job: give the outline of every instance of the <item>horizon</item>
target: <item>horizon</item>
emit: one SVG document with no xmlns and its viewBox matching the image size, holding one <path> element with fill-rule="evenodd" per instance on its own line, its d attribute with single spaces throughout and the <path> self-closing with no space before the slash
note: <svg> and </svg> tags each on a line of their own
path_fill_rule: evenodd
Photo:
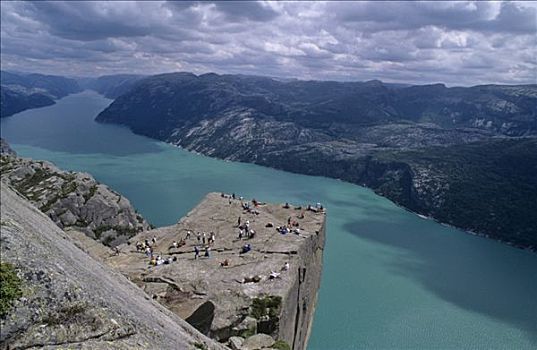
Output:
<svg viewBox="0 0 537 350">
<path fill-rule="evenodd" d="M 283 2 L 263 1 L 241 2 L 236 1 L 180 2 L 165 1 L 145 2 L 31 2 L 1 2 L 2 69 L 53 75 L 83 77 L 123 74 L 155 75 L 178 71 L 192 72 L 197 75 L 209 73 L 254 75 L 274 78 L 322 81 L 363 81 L 378 80 L 393 84 L 427 85 L 441 83 L 447 86 L 506 85 L 536 84 L 537 80 L 537 3 L 525 2 L 442 1 L 432 2 Z"/>
<path fill-rule="evenodd" d="M 505 84 L 487 83 L 472 85 L 451 85 L 444 82 L 433 82 L 416 84 L 401 82 L 394 82 L 377 79 L 363 80 L 323 80 L 311 79 L 289 78 L 279 77 L 275 76 L 234 73 L 217 73 L 215 72 L 197 73 L 186 71 L 172 71 L 154 74 L 116 73 L 107 74 L 96 76 L 76 76 L 66 75 L 48 74 L 40 72 L 19 71 L 2 69 L 1 72 L 7 72 L 12 74 L 23 75 L 40 74 L 38 75 L 61 77 L 77 80 L 80 79 L 96 79 L 104 77 L 125 75 L 138 76 L 145 78 L 161 75 L 176 74 L 180 73 L 191 74 L 197 77 L 213 74 L 220 76 L 230 75 L 233 76 L 242 76 L 264 78 L 279 81 L 285 83 L 294 81 L 309 82 L 326 82 L 349 83 L 365 83 L 377 81 L 383 84 L 394 85 L 400 85 L 404 87 L 442 85 L 448 88 L 467 88 L 483 86 L 533 86 L 537 85 L 537 82 L 524 84 Z"/>
</svg>

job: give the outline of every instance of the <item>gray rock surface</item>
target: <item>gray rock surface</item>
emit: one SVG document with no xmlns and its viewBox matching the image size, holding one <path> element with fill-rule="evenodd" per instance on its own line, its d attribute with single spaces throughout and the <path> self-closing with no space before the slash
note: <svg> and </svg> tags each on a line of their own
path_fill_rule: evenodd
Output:
<svg viewBox="0 0 537 350">
<path fill-rule="evenodd" d="M 129 243 L 119 246 L 120 255 L 105 258 L 106 263 L 123 273 L 155 299 L 214 339 L 225 343 L 232 336 L 248 337 L 257 332 L 269 335 L 274 339 L 285 341 L 297 350 L 305 349 L 314 312 L 320 280 L 325 230 L 325 211 L 307 210 L 306 206 L 285 208 L 281 205 L 260 204 L 256 209 L 258 214 L 244 210 L 239 199 L 231 199 L 212 192 L 176 225 L 143 232 L 132 238 Z M 147 255 L 136 249 L 136 243 L 154 239 L 156 243 L 152 245 L 154 257 L 178 259 L 168 264 L 154 266 Z M 255 237 L 239 239 L 237 223 L 239 215 L 243 226 L 248 220 L 250 228 L 255 231 Z M 275 227 L 287 224 L 288 220 L 299 223 L 300 233 L 280 234 Z M 215 243 L 203 244 L 203 232 L 208 240 L 212 231 L 215 235 Z M 250 243 L 252 250 L 241 254 L 241 247 Z M 195 259 L 194 246 L 199 246 L 201 256 Z M 204 247 L 210 247 L 210 258 L 204 256 Z M 184 245 L 175 248 L 172 243 L 184 241 Z M 196 238 L 199 231 L 200 241 Z M 286 262 L 290 268 L 285 269 Z M 227 266 L 221 265 L 227 261 Z"/>
<path fill-rule="evenodd" d="M 241 350 L 242 345 L 244 341 L 244 338 L 240 337 L 232 336 L 234 337 L 230 337 L 228 342 L 229 346 L 232 350 Z"/>
<path fill-rule="evenodd" d="M 3 154 L 16 155 L 16 153 L 3 138 L 0 138 L 0 154 Z"/>
<path fill-rule="evenodd" d="M 246 339 L 242 345 L 242 346 L 241 350 L 257 350 L 265 348 L 270 348 L 275 342 L 273 338 L 268 335 L 264 334 L 256 334 Z"/>
<path fill-rule="evenodd" d="M 124 242 L 129 238 L 139 232 L 149 229 L 150 225 L 142 216 L 138 214 L 127 199 L 103 184 L 98 183 L 91 175 L 84 173 L 62 171 L 50 163 L 21 158 L 11 153 L 6 149 L 7 153 L 2 152 L 0 165 L 2 181 L 10 185 L 42 211 L 48 215 L 60 228 L 74 228 L 85 233 L 92 238 L 100 241 L 109 246 L 115 246 Z"/>
<path fill-rule="evenodd" d="M 6 317 L 0 320 L 0 349 L 24 349 L 33 348 L 56 349 L 194 349 L 199 348 L 220 349 L 224 347 L 203 336 L 180 318 L 149 298 L 138 288 L 121 275 L 93 259 L 72 244 L 69 236 L 25 199 L 3 184 L 1 188 L 1 262 L 13 264 L 22 282 L 23 295 L 16 301 Z"/>
</svg>

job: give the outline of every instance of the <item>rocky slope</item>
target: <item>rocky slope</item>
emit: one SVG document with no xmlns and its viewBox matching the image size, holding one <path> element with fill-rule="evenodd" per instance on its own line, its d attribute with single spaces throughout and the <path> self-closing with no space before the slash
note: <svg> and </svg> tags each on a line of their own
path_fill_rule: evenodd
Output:
<svg viewBox="0 0 537 350">
<path fill-rule="evenodd" d="M 121 253 L 104 259 L 113 268 L 122 272 L 150 295 L 205 334 L 236 349 L 255 349 L 254 344 L 261 342 L 260 347 L 270 347 L 278 340 L 281 346 L 287 345 L 292 349 L 305 350 L 315 308 L 320 281 L 325 234 L 325 212 L 320 210 L 308 210 L 306 205 L 299 207 L 250 203 L 251 210 L 245 210 L 243 205 L 246 201 L 211 193 L 176 225 L 143 232 L 132 238 L 129 243 L 119 247 Z M 151 245 L 156 262 L 161 257 L 165 263 L 155 266 L 150 264 L 151 258 L 136 246 L 146 241 Z M 255 236 L 238 238 L 239 229 L 237 221 L 240 216 L 242 226 L 248 222 L 249 229 L 255 231 Z M 277 227 L 283 226 L 296 221 L 300 230 L 299 234 L 292 232 L 285 234 L 278 232 Z M 194 252 L 196 245 L 202 252 L 196 260 Z M 252 247 L 248 252 L 240 251 L 246 243 Z M 208 243 L 212 231 L 215 235 L 215 242 Z M 210 257 L 206 257 L 204 247 L 210 247 Z M 184 242 L 174 248 L 173 242 Z"/>
<path fill-rule="evenodd" d="M 1 104 L 0 117 L 7 117 L 24 110 L 41 107 L 54 104 L 54 100 L 58 99 L 73 93 L 80 92 L 81 89 L 77 82 L 73 79 L 57 76 L 37 74 L 25 74 L 0 71 L 1 93 L 0 106 Z"/>
<path fill-rule="evenodd" d="M 142 80 L 132 89 L 118 98 L 96 117 L 97 121 L 128 125 L 134 132 L 169 142 L 187 149 L 220 158 L 250 162 L 300 173 L 332 177 L 371 187 L 377 192 L 410 209 L 467 230 L 475 231 L 518 246 L 533 249 L 537 246 L 537 222 L 534 215 L 521 215 L 529 202 L 537 197 L 535 186 L 529 171 L 535 164 L 533 155 L 537 153 L 533 138 L 537 133 L 537 85 L 513 86 L 488 85 L 465 88 L 448 88 L 441 84 L 424 86 L 393 86 L 377 81 L 353 83 L 303 81 L 280 82 L 269 78 L 229 75 L 176 73 L 156 76 Z M 487 206 L 475 198 L 485 199 Z M 497 157 L 487 158 L 489 152 Z"/>
<path fill-rule="evenodd" d="M 220 345 L 203 336 L 174 314 L 150 299 L 138 288 L 121 275 L 92 259 L 72 244 L 69 237 L 46 216 L 13 191 L 4 183 L 1 187 L 1 242 L 2 290 L 7 283 L 16 293 L 9 293 L 10 299 L 1 301 L 9 303 L 9 308 L 0 320 L 0 348 L 13 350 L 34 348 L 51 349 L 201 349 L 224 349 Z"/>
<path fill-rule="evenodd" d="M 55 103 L 53 99 L 45 94 L 28 89 L 4 86 L 1 86 L 0 91 L 0 117 L 7 117 L 27 109 L 37 108 L 51 105 Z"/>
<path fill-rule="evenodd" d="M 60 170 L 51 163 L 20 158 L 16 156 L 2 139 L 3 146 L 0 162 L 0 166 L 2 182 L 10 185 L 42 211 L 48 215 L 60 228 L 80 231 L 110 246 L 115 246 L 124 242 L 136 233 L 149 229 L 149 223 L 139 214 L 135 210 L 127 199 L 104 185 L 100 184 L 90 175 L 86 173 L 68 172 Z"/>
</svg>

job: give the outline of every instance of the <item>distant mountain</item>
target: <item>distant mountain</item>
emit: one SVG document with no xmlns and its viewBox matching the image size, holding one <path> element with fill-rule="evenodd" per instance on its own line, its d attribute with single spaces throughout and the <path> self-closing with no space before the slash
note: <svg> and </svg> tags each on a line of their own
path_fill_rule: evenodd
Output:
<svg viewBox="0 0 537 350">
<path fill-rule="evenodd" d="M 78 80 L 80 86 L 86 89 L 94 90 L 95 91 L 110 99 L 114 99 L 125 93 L 138 81 L 146 77 L 142 75 L 122 74 L 117 75 L 109 75 L 96 78 L 83 78 Z"/>
<path fill-rule="evenodd" d="M 149 77 L 140 81 L 97 116 L 96 121 L 126 125 L 136 132 L 214 157 L 250 162 L 301 173 L 333 177 L 364 185 L 408 208 L 462 228 L 488 234 L 496 238 L 524 247 L 537 247 L 537 220 L 531 215 L 520 217 L 518 208 L 537 197 L 537 191 L 526 170 L 533 165 L 532 153 L 537 154 L 537 145 L 533 139 L 537 134 L 537 85 L 502 86 L 498 85 L 448 88 L 442 84 L 419 86 L 406 86 L 385 84 L 377 80 L 364 82 L 282 81 L 269 78 L 232 75 L 174 73 Z M 517 174 L 517 181 L 509 180 L 509 170 Z M 513 217 L 522 219 L 517 225 L 510 224 Z M 494 157 L 486 157 L 487 152 L 494 152 Z M 481 176 L 480 171 L 495 175 Z M 481 200 L 468 201 L 468 196 Z M 488 200 L 487 207 L 480 203 Z M 493 198 L 509 198 L 500 201 Z"/>
<path fill-rule="evenodd" d="M 6 117 L 27 109 L 36 108 L 54 104 L 54 100 L 67 96 L 69 94 L 82 91 L 76 80 L 58 76 L 35 74 L 26 74 L 1 71 L 0 75 L 1 89 L 1 117 Z"/>
<path fill-rule="evenodd" d="M 1 86 L 0 91 L 0 117 L 7 117 L 27 109 L 37 108 L 54 104 L 54 100 L 47 95 L 35 92 L 34 93 L 23 90 L 16 90 L 5 86 Z"/>
<path fill-rule="evenodd" d="M 150 77 L 140 81 L 136 88 L 121 96 L 108 108 L 99 115 L 98 120 L 124 123 L 141 132 L 158 134 L 194 122 L 218 118 L 224 114 L 245 111 L 257 118 L 270 118 L 282 122 L 291 122 L 304 127 L 321 130 L 333 129 L 343 125 L 351 129 L 345 136 L 353 137 L 353 129 L 390 123 L 431 123 L 444 128 L 473 128 L 510 136 L 532 135 L 537 133 L 537 85 L 505 86 L 490 85 L 465 88 L 448 88 L 441 84 L 394 88 L 377 81 L 363 82 L 277 81 L 270 78 L 227 75 L 206 74 L 198 76 L 188 73 L 174 73 Z M 151 123 L 147 123 L 146 116 L 151 112 Z"/>
<path fill-rule="evenodd" d="M 36 73 L 27 74 L 13 73 L 5 71 L 1 71 L 1 84 L 10 87 L 16 86 L 25 88 L 28 90 L 34 90 L 49 96 L 54 99 L 58 99 L 66 96 L 69 94 L 82 91 L 76 80 L 60 76 L 38 74 Z"/>
</svg>

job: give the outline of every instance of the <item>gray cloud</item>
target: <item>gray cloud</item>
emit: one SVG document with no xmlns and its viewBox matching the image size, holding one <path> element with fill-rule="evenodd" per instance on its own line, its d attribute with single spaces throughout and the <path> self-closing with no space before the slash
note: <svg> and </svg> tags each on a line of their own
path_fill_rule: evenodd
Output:
<svg viewBox="0 0 537 350">
<path fill-rule="evenodd" d="M 196 72 L 238 73 L 310 79 L 359 80 L 379 79 L 387 81 L 417 83 L 445 82 L 450 85 L 468 85 L 484 83 L 537 83 L 537 7 L 536 3 L 467 1 L 439 2 L 246 2 L 242 1 L 138 2 L 57 1 L 51 2 L 1 2 L 1 57 L 3 69 L 74 75 L 94 75 L 120 73 L 158 73 L 181 70 Z"/>
</svg>

